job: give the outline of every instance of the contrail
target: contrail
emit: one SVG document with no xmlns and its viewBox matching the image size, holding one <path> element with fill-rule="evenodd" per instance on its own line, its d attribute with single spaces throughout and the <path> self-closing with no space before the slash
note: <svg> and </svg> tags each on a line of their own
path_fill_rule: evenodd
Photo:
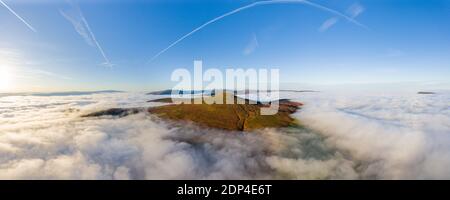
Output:
<svg viewBox="0 0 450 200">
<path fill-rule="evenodd" d="M 71 22 L 75 29 L 85 40 L 88 44 L 89 45 L 93 47 L 98 49 L 98 50 L 102 56 L 105 62 L 101 65 L 109 66 L 107 67 L 112 67 L 113 65 L 110 61 L 100 44 L 97 40 L 94 33 L 91 29 L 88 22 L 84 16 L 83 12 L 81 10 L 78 6 L 78 5 L 73 2 L 69 0 L 67 0 L 67 3 L 71 5 L 72 9 L 76 12 L 75 14 L 76 16 L 71 15 L 61 10 L 60 11 L 61 15 L 65 18 L 70 22 Z"/>
<path fill-rule="evenodd" d="M 305 0 L 267 0 L 255 2 L 245 6 L 238 8 L 220 16 L 213 19 L 196 28 L 169 45 L 169 46 L 162 50 L 154 56 L 153 56 L 149 62 L 151 62 L 167 51 L 174 46 L 188 37 L 209 25 L 222 19 L 226 17 L 240 12 L 244 10 L 252 8 L 258 6 L 274 4 L 295 3 L 302 3 L 319 9 L 336 15 L 341 17 L 356 25 L 365 29 L 368 28 L 354 19 L 340 12 L 324 6 L 322 5 Z"/>
<path fill-rule="evenodd" d="M 80 11 L 81 17 L 81 19 L 86 27 L 90 35 L 96 46 L 102 55 L 105 61 L 105 63 L 107 66 L 112 67 L 112 65 L 110 61 L 106 55 L 103 49 L 100 45 L 90 27 L 87 21 L 82 13 Z"/>
<path fill-rule="evenodd" d="M 3 0 L 0 0 L 0 3 L 6 8 L 14 15 L 20 20 L 30 29 L 34 32 L 37 32 L 34 28 L 21 17 L 13 10 L 5 3 L 4 4 Z"/>
</svg>

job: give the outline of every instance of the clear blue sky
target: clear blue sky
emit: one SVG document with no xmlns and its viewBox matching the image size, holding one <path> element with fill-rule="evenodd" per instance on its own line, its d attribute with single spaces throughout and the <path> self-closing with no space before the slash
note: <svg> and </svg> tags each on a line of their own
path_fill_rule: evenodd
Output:
<svg viewBox="0 0 450 200">
<path fill-rule="evenodd" d="M 28 91 L 96 90 L 105 89 L 132 90 L 151 90 L 171 87 L 170 76 L 173 70 L 181 67 L 192 68 L 194 59 L 203 59 L 204 68 L 211 67 L 223 69 L 227 67 L 280 68 L 282 83 L 331 84 L 391 83 L 404 82 L 443 85 L 450 80 L 450 0 L 310 0 L 349 16 L 368 28 L 363 28 L 338 15 L 304 4 L 290 3 L 255 6 L 224 18 L 191 35 L 152 61 L 147 62 L 159 52 L 184 35 L 208 21 L 235 9 L 256 2 L 248 0 L 176 0 L 96 0 L 79 0 L 72 3 L 54 0 L 2 0 L 17 16 L 0 3 L 0 76 L 3 80 L 0 90 L 9 92 Z M 88 23 L 90 31 L 85 27 Z"/>
</svg>

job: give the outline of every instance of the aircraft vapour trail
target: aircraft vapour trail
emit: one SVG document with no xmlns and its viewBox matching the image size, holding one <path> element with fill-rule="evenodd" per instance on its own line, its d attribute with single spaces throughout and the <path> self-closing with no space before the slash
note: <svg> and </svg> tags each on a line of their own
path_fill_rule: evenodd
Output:
<svg viewBox="0 0 450 200">
<path fill-rule="evenodd" d="M 103 49 L 97 40 L 88 23 L 83 14 L 80 12 L 82 21 L 86 27 L 91 37 L 98 49 L 102 55 L 105 61 L 105 63 L 106 65 L 111 67 L 112 65 L 110 61 L 106 55 Z"/>
<path fill-rule="evenodd" d="M 94 32 L 92 31 L 88 22 L 84 15 L 79 6 L 72 1 L 71 0 L 67 0 L 67 2 L 72 8 L 75 12 L 75 17 L 73 14 L 72 16 L 67 12 L 60 10 L 61 15 L 65 18 L 70 22 L 71 22 L 75 29 L 85 40 L 88 44 L 89 45 L 97 49 L 102 56 L 105 62 L 101 64 L 110 67 L 114 66 L 113 65 L 110 61 L 110 60 L 107 56 L 104 50 L 96 38 Z"/>
<path fill-rule="evenodd" d="M 267 0 L 255 2 L 250 4 L 236 9 L 222 15 L 211 20 L 196 28 L 169 45 L 169 46 L 159 52 L 148 61 L 151 62 L 167 51 L 174 46 L 188 37 L 209 25 L 222 19 L 226 17 L 240 12 L 244 10 L 252 8 L 258 6 L 274 4 L 297 3 L 302 3 L 319 9 L 336 15 L 345 19 L 354 24 L 363 28 L 367 29 L 367 27 L 354 19 L 340 12 L 324 6 L 322 5 L 305 0 Z"/>
<path fill-rule="evenodd" d="M 37 32 L 34 28 L 21 17 L 13 10 L 5 3 L 4 4 L 3 0 L 0 0 L 0 4 L 1 4 L 6 8 L 14 15 L 25 24 L 28 28 L 34 32 Z"/>
</svg>

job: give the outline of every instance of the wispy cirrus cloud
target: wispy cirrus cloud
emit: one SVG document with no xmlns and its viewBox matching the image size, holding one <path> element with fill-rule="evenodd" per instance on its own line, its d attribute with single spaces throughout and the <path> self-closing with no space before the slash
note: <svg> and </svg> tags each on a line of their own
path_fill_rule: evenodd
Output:
<svg viewBox="0 0 450 200">
<path fill-rule="evenodd" d="M 75 3 L 71 1 L 66 1 L 70 4 L 71 8 L 67 10 L 60 10 L 60 14 L 73 25 L 77 33 L 84 39 L 87 44 L 93 47 L 97 48 L 97 49 L 102 56 L 104 60 L 105 61 L 99 65 L 110 67 L 114 66 L 110 61 L 104 50 L 96 38 L 94 33 L 91 29 L 88 22 L 84 16 L 83 12 L 81 10 Z"/>
<path fill-rule="evenodd" d="M 399 49 L 397 49 L 389 48 L 386 53 L 386 57 L 401 57 L 405 55 L 407 54 L 403 51 Z"/>
<path fill-rule="evenodd" d="M 347 13 L 353 18 L 355 18 L 364 12 L 365 10 L 364 6 L 363 6 L 359 3 L 355 3 L 353 4 L 347 9 Z"/>
<path fill-rule="evenodd" d="M 255 34 L 253 34 L 250 40 L 244 49 L 243 52 L 244 55 L 249 55 L 251 54 L 258 48 L 259 44 L 258 40 Z"/>
<path fill-rule="evenodd" d="M 338 18 L 334 17 L 333 17 L 331 18 L 330 18 L 323 22 L 324 23 L 320 26 L 319 30 L 320 32 L 324 32 L 326 31 L 333 26 L 338 22 Z"/>
<path fill-rule="evenodd" d="M 354 3 L 348 8 L 346 12 L 349 17 L 353 19 L 360 15 L 361 14 L 365 11 L 365 8 L 359 3 Z M 329 18 L 323 22 L 319 29 L 319 32 L 324 32 L 326 31 L 335 25 L 339 22 L 339 19 L 336 17 L 332 17 L 330 18 Z"/>
<path fill-rule="evenodd" d="M 48 71 L 37 69 L 30 69 L 29 68 L 28 73 L 33 74 L 37 76 L 50 77 L 59 79 L 68 80 L 73 80 L 73 78 L 66 76 L 58 74 Z"/>
<path fill-rule="evenodd" d="M 269 5 L 276 4 L 284 4 L 291 3 L 304 4 L 321 10 L 332 14 L 345 19 L 350 22 L 358 26 L 366 29 L 367 27 L 357 21 L 352 17 L 348 16 L 343 13 L 325 6 L 306 0 L 265 0 L 261 1 L 258 1 L 239 8 L 233 10 L 224 14 L 213 19 L 208 21 L 200 26 L 191 31 L 172 43 L 167 47 L 159 52 L 148 61 L 151 62 L 158 58 L 161 55 L 179 43 L 195 33 L 210 25 L 227 17 L 248 9 L 259 6 Z"/>
<path fill-rule="evenodd" d="M 53 78 L 67 80 L 74 80 L 70 77 L 65 75 L 59 74 L 49 71 L 44 70 L 39 68 L 41 64 L 37 62 L 31 61 L 21 51 L 17 49 L 7 48 L 0 48 L 0 66 L 4 66 L 9 67 L 11 71 L 15 71 L 11 75 L 13 79 L 28 80 L 33 80 L 40 79 Z"/>
<path fill-rule="evenodd" d="M 31 26 L 28 22 L 19 15 L 2 0 L 0 0 L 0 4 L 1 4 L 6 8 L 21 21 L 31 30 L 34 32 L 37 32 L 35 28 Z"/>
</svg>

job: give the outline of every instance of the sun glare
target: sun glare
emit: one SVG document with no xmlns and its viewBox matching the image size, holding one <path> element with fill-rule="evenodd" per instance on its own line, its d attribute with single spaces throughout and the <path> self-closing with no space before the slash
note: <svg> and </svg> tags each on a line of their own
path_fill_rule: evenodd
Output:
<svg viewBox="0 0 450 200">
<path fill-rule="evenodd" d="M 8 66 L 0 65 L 0 92 L 3 92 L 8 91 L 12 89 L 12 74 L 10 69 Z"/>
</svg>

